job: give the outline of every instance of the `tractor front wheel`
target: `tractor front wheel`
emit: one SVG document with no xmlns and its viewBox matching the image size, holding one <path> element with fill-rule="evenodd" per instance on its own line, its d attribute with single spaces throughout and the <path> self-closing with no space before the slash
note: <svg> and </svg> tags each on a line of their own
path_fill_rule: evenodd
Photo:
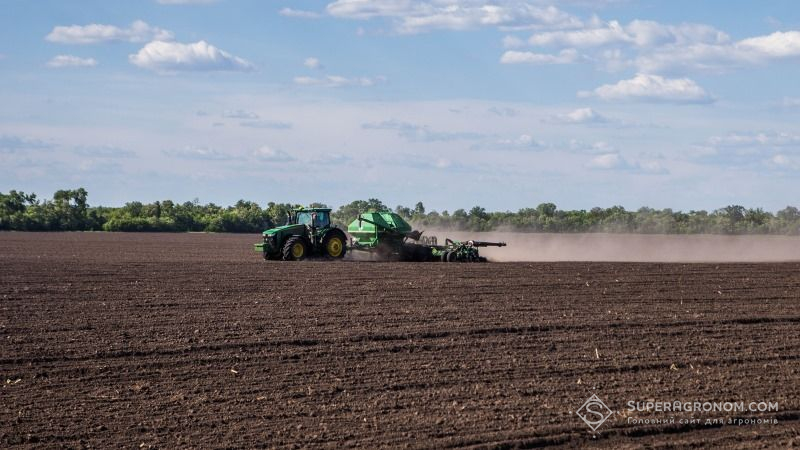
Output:
<svg viewBox="0 0 800 450">
<path fill-rule="evenodd" d="M 289 261 L 295 260 L 296 261 L 302 260 L 306 258 L 308 254 L 308 247 L 304 240 L 300 237 L 295 236 L 288 239 L 287 240 L 283 248 L 282 255 L 284 260 Z"/>
</svg>

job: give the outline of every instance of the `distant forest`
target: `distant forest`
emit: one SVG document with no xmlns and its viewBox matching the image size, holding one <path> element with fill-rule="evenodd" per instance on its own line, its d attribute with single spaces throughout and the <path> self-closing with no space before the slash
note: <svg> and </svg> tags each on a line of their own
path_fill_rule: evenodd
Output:
<svg viewBox="0 0 800 450">
<path fill-rule="evenodd" d="M 710 212 L 702 210 L 686 212 L 643 207 L 631 212 L 620 206 L 584 210 L 560 210 L 554 203 L 543 203 L 533 208 L 524 208 L 514 212 L 489 212 L 477 205 L 469 210 L 428 211 L 420 201 L 413 207 L 397 206 L 394 211 L 420 228 L 444 228 L 453 230 L 543 232 L 565 233 L 594 232 L 664 234 L 800 234 L 800 212 L 797 207 L 788 206 L 774 214 L 762 209 L 731 205 Z M 254 233 L 285 223 L 287 212 L 300 205 L 269 202 L 263 207 L 252 201 L 239 200 L 235 205 L 224 207 L 212 203 L 202 204 L 197 201 L 178 203 L 168 200 L 146 203 L 132 201 L 121 207 L 90 206 L 87 202 L 88 192 L 82 188 L 72 190 L 58 190 L 51 200 L 40 200 L 36 195 L 12 190 L 8 194 L 0 193 L 0 230 L 37 231 L 155 231 L 178 232 L 192 231 Z M 377 199 L 353 201 L 334 210 L 332 216 L 335 223 L 345 227 L 362 211 L 391 209 Z M 305 206 L 326 207 L 321 202 Z"/>
</svg>

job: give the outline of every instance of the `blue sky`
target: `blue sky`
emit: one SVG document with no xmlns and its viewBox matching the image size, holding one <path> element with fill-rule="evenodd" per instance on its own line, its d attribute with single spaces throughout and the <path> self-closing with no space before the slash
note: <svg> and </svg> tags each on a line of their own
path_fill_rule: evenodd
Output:
<svg viewBox="0 0 800 450">
<path fill-rule="evenodd" d="M 130 200 L 191 199 L 228 205 L 238 200 L 342 203 L 375 196 L 392 206 L 423 201 L 428 208 L 455 210 L 480 205 L 492 210 L 514 210 L 548 201 L 567 209 L 606 206 L 712 209 L 734 203 L 777 210 L 800 199 L 800 8 L 794 1 L 558 1 L 537 0 L 257 1 L 243 0 L 39 1 L 1 1 L 0 29 L 0 191 L 17 189 L 48 196 L 57 189 L 84 186 L 92 204 L 118 205 Z"/>
</svg>

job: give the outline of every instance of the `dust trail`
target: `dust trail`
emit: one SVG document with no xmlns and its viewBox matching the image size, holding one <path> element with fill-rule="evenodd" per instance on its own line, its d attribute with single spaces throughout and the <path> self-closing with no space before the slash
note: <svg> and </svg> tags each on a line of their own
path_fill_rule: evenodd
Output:
<svg viewBox="0 0 800 450">
<path fill-rule="evenodd" d="M 489 241 L 505 241 L 509 246 L 502 248 L 482 248 L 479 253 L 493 261 L 603 261 L 648 262 L 765 262 L 800 261 L 800 236 L 734 236 L 712 235 L 658 235 L 594 233 L 582 234 L 521 233 L 507 232 L 465 232 L 426 230 L 425 235 L 436 236 L 441 243 L 445 237 L 461 240 L 470 239 Z"/>
</svg>

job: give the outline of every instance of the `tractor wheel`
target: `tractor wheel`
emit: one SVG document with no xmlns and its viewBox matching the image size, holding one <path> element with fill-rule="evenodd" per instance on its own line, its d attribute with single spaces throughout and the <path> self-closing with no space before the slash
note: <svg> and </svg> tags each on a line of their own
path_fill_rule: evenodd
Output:
<svg viewBox="0 0 800 450">
<path fill-rule="evenodd" d="M 308 247 L 304 240 L 300 237 L 295 236 L 288 239 L 287 240 L 283 248 L 282 255 L 284 260 L 289 261 L 295 260 L 297 261 L 305 259 L 308 254 Z"/>
<path fill-rule="evenodd" d="M 447 262 L 451 263 L 452 262 L 456 262 L 458 261 L 458 257 L 457 252 L 453 251 L 454 252 L 449 252 L 447 255 Z"/>
<path fill-rule="evenodd" d="M 440 257 L 441 261 L 442 262 L 446 262 L 448 261 L 448 257 L 450 253 L 450 252 L 445 251 L 443 252 L 442 252 Z"/>
<path fill-rule="evenodd" d="M 333 231 L 327 234 L 323 240 L 322 244 L 324 253 L 327 256 L 333 258 L 343 258 L 345 255 L 347 250 L 346 245 L 346 241 L 342 233 Z"/>
</svg>

